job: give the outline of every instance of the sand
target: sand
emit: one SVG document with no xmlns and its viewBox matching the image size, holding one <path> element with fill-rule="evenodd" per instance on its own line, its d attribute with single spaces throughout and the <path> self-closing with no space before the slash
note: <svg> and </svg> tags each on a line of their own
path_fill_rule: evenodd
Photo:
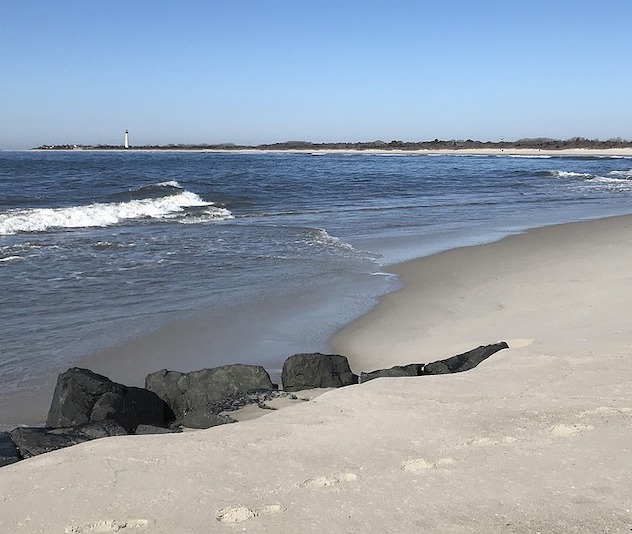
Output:
<svg viewBox="0 0 632 534">
<path fill-rule="evenodd" d="M 545 157 L 549 156 L 621 157 L 632 158 L 632 147 L 616 148 L 602 148 L 541 149 L 531 148 L 486 148 L 458 149 L 333 149 L 316 148 L 312 149 L 265 149 L 255 148 L 233 149 L 182 148 L 174 149 L 141 149 L 133 148 L 127 149 L 107 149 L 106 152 L 167 152 L 171 151 L 186 152 L 235 153 L 257 154 L 264 153 L 294 153 L 323 155 L 328 154 L 368 154 L 391 155 L 464 155 L 505 156 L 516 156 L 529 157 L 538 156 Z M 105 152 L 101 149 L 86 149 L 81 148 L 64 150 L 55 148 L 55 151 L 74 152 L 78 151 L 85 152 L 92 151 Z M 28 151 L 45 152 L 50 152 L 50 149 L 32 149 Z"/>
<path fill-rule="evenodd" d="M 251 149 L 232 150 L 216 149 L 202 149 L 203 152 L 228 152 L 251 153 L 296 153 L 320 155 L 331 154 L 356 154 L 379 155 L 415 155 L 419 156 L 428 155 L 453 155 L 460 156 L 467 155 L 490 156 L 544 157 L 624 157 L 628 158 L 632 157 L 632 148 L 624 148 L 594 149 L 585 149 L 581 148 L 553 150 L 526 148 L 509 148 L 505 149 L 497 148 L 449 149 L 415 149 L 411 150 L 397 149 L 368 149 L 364 150 L 354 149 L 286 149 L 280 150 L 268 149 L 264 150 L 255 148 Z"/>
<path fill-rule="evenodd" d="M 632 216 L 536 229 L 489 245 L 457 249 L 395 267 L 406 288 L 384 297 L 373 311 L 341 331 L 332 341 L 337 350 L 348 355 L 355 371 L 447 357 L 478 345 L 506 340 L 511 348 L 497 353 L 474 370 L 456 375 L 384 379 L 332 391 L 252 420 L 179 435 L 106 438 L 47 454 L 0 469 L 0 532 L 128 532 L 175 533 L 212 532 L 400 532 L 629 532 L 632 527 L 632 360 L 632 324 L 627 317 L 632 295 Z"/>
</svg>

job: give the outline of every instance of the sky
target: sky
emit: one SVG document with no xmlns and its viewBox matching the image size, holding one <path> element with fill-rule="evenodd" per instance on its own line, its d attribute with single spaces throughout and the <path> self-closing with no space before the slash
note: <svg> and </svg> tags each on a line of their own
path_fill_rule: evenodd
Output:
<svg viewBox="0 0 632 534">
<path fill-rule="evenodd" d="M 455 139 L 512 140 L 528 137 L 632 139 L 632 0 L 379 0 L 189 0 L 78 1 L 0 0 L 0 149 L 23 149 L 46 144 L 122 144 L 125 129 L 129 129 L 131 145 L 209 143 L 259 144 L 295 140 L 318 142 Z"/>
</svg>

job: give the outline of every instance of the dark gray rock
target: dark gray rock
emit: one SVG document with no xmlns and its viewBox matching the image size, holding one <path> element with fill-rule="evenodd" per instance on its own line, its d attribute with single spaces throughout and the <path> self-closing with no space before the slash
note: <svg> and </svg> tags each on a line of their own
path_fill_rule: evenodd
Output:
<svg viewBox="0 0 632 534">
<path fill-rule="evenodd" d="M 264 403 L 273 399 L 283 397 L 288 397 L 294 400 L 298 400 L 294 394 L 274 389 L 276 390 L 258 390 L 229 397 L 216 401 L 212 403 L 213 409 L 213 413 L 218 413 L 226 411 L 233 411 L 249 405 L 255 404 L 264 409 L 272 409 Z"/>
<path fill-rule="evenodd" d="M 500 350 L 508 348 L 507 342 L 501 342 L 485 346 L 480 346 L 468 352 L 435 362 L 427 364 L 423 369 L 423 375 L 432 375 L 454 373 L 466 371 L 475 367 L 483 361 Z"/>
<path fill-rule="evenodd" d="M 146 378 L 145 385 L 147 389 L 157 394 L 172 410 L 176 421 L 189 426 L 183 421 L 188 417 L 188 422 L 198 425 L 191 428 L 208 428 L 207 424 L 216 420 L 209 415 L 216 414 L 226 409 L 226 401 L 250 392 L 275 390 L 275 386 L 271 381 L 268 374 L 263 367 L 253 365 L 233 364 L 209 369 L 205 369 L 188 373 L 164 370 L 149 374 Z"/>
<path fill-rule="evenodd" d="M 181 428 L 167 428 L 158 426 L 141 424 L 136 427 L 135 434 L 138 435 L 163 434 L 173 433 L 177 433 L 181 432 Z"/>
<path fill-rule="evenodd" d="M 81 368 L 72 368 L 59 375 L 47 419 L 47 427 L 63 428 L 80 426 L 92 422 L 111 420 L 116 421 L 130 433 L 140 424 L 154 424 L 160 426 L 165 423 L 165 414 L 169 409 L 156 394 L 142 388 L 128 387 L 114 382 L 106 377 Z"/>
<path fill-rule="evenodd" d="M 90 416 L 94 405 L 101 395 L 117 390 L 115 383 L 106 377 L 81 368 L 72 368 L 59 375 L 57 381 L 46 423 L 47 427 L 71 427 L 90 423 Z"/>
<path fill-rule="evenodd" d="M 198 409 L 194 409 L 187 413 L 179 422 L 183 426 L 187 428 L 200 429 L 205 429 L 229 423 L 235 423 L 236 420 L 228 416 L 215 414 L 204 408 Z"/>
<path fill-rule="evenodd" d="M 78 427 L 58 428 L 16 428 L 9 434 L 23 458 L 29 458 L 44 453 L 100 438 L 127 434 L 124 428 L 114 421 L 100 421 L 86 424 Z"/>
<path fill-rule="evenodd" d="M 90 417 L 91 421 L 103 421 L 109 419 L 117 421 L 131 434 L 139 424 L 146 424 L 160 426 L 165 423 L 165 403 L 156 394 L 145 389 L 133 387 L 123 387 L 121 391 L 109 392 L 104 394 L 98 399 L 93 408 Z"/>
<path fill-rule="evenodd" d="M 15 444 L 8 433 L 4 432 L 0 432 L 0 467 L 14 463 L 20 460 L 20 455 L 17 448 Z"/>
<path fill-rule="evenodd" d="M 367 373 L 362 372 L 359 378 L 359 382 L 362 383 L 378 378 L 387 377 L 421 376 L 425 364 L 409 364 L 402 366 L 395 366 L 388 369 L 383 369 L 377 370 Z"/>
<path fill-rule="evenodd" d="M 167 405 L 171 411 L 173 419 L 181 419 L 187 412 L 189 408 L 187 399 L 185 395 L 189 382 L 188 374 L 164 369 L 150 374 L 145 379 L 145 388 L 157 394 Z M 169 417 L 164 418 L 168 421 Z"/>
<path fill-rule="evenodd" d="M 284 362 L 282 373 L 282 382 L 284 391 L 296 391 L 314 388 L 333 388 L 345 386 L 357 383 L 358 377 L 351 372 L 347 358 L 341 355 L 327 355 L 319 353 L 305 353 L 292 355 Z"/>
</svg>

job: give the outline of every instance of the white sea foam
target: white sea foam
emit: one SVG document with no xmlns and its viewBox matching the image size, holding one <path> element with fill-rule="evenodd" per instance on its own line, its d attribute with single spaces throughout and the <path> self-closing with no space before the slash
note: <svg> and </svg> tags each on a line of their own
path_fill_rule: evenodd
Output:
<svg viewBox="0 0 632 534">
<path fill-rule="evenodd" d="M 311 245 L 309 246 L 317 244 L 317 245 L 342 248 L 348 250 L 355 250 L 352 245 L 343 241 L 336 237 L 330 235 L 326 230 L 322 229 L 317 229 L 313 235 L 313 241 L 307 244 Z"/>
<path fill-rule="evenodd" d="M 11 210 L 0 215 L 0 235 L 9 235 L 21 232 L 41 232 L 53 228 L 72 228 L 103 227 L 117 224 L 124 220 L 149 218 L 150 219 L 160 219 L 176 217 L 187 208 L 208 206 L 208 216 L 213 219 L 223 219 L 232 217 L 229 211 L 222 208 L 212 207 L 214 203 L 205 201 L 196 194 L 188 191 L 184 191 L 178 194 L 157 198 L 133 200 L 119 203 L 96 203 L 85 205 L 60 208 L 44 208 Z"/>
<path fill-rule="evenodd" d="M 525 155 L 511 154 L 507 156 L 511 158 L 532 159 L 550 159 L 553 157 L 550 155 Z"/>
<path fill-rule="evenodd" d="M 156 186 L 163 187 L 170 187 L 182 189 L 182 186 L 176 181 L 170 180 L 172 181 L 167 181 L 161 182 L 156 184 Z"/>
<path fill-rule="evenodd" d="M 553 171 L 550 171 L 550 175 L 561 178 L 576 178 L 589 179 L 593 178 L 593 175 L 589 173 L 581 173 L 569 171 L 562 171 L 557 170 Z"/>
<path fill-rule="evenodd" d="M 0 262 L 7 262 L 21 259 L 21 257 L 20 256 L 12 255 L 13 256 L 9 256 L 2 258 L 0 258 Z"/>
<path fill-rule="evenodd" d="M 632 169 L 628 170 L 618 170 L 612 171 L 608 173 L 608 176 L 611 176 L 616 177 L 620 179 L 632 179 Z"/>
<path fill-rule="evenodd" d="M 382 276 L 388 278 L 398 278 L 397 274 L 379 271 L 377 272 L 370 273 L 372 277 L 373 276 Z"/>
<path fill-rule="evenodd" d="M 623 178 L 617 178 L 598 176 L 592 181 L 604 184 L 606 184 L 617 190 L 628 190 L 632 189 L 632 180 Z"/>
</svg>

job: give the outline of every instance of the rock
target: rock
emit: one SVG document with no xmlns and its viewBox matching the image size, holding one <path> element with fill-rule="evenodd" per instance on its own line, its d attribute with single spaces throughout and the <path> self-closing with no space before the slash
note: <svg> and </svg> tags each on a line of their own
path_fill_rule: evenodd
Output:
<svg viewBox="0 0 632 534">
<path fill-rule="evenodd" d="M 150 374 L 145 379 L 145 388 L 155 393 L 164 401 L 171 411 L 173 415 L 173 419 L 181 419 L 188 412 L 188 402 L 185 393 L 189 384 L 188 374 L 164 369 Z M 166 418 L 167 422 L 170 419 Z"/>
<path fill-rule="evenodd" d="M 319 353 L 312 353 L 308 354 L 296 354 L 288 358 L 284 363 L 282 373 L 283 391 L 296 391 L 314 388 L 336 388 L 357 383 L 358 377 L 351 372 L 347 358 L 341 355 L 327 355 Z"/>
<path fill-rule="evenodd" d="M 273 399 L 284 397 L 289 397 L 297 400 L 296 396 L 288 392 L 280 391 L 276 390 L 258 390 L 222 399 L 213 403 L 213 413 L 220 413 L 226 411 L 234 411 L 249 405 L 255 404 L 264 409 L 270 409 L 265 403 Z"/>
<path fill-rule="evenodd" d="M 101 421 L 75 427 L 59 428 L 17 428 L 11 431 L 10 435 L 22 457 L 27 458 L 94 439 L 112 436 L 126 435 L 127 433 L 123 427 L 114 421 Z"/>
<path fill-rule="evenodd" d="M 72 368 L 59 375 L 47 419 L 47 427 L 74 427 L 97 421 L 114 420 L 131 433 L 139 424 L 148 424 L 163 425 L 165 421 L 165 414 L 168 410 L 164 402 L 156 394 L 141 388 L 129 387 L 114 382 L 106 377 L 81 368 Z"/>
<path fill-rule="evenodd" d="M 72 368 L 59 375 L 57 381 L 46 423 L 47 427 L 71 427 L 89 423 L 92 410 L 99 397 L 105 393 L 115 391 L 115 384 L 106 377 L 92 372 L 86 369 Z"/>
<path fill-rule="evenodd" d="M 187 428 L 200 429 L 205 429 L 229 423 L 235 423 L 236 420 L 228 416 L 215 414 L 210 412 L 204 408 L 199 409 L 195 409 L 187 413 L 179 422 L 183 426 Z"/>
<path fill-rule="evenodd" d="M 481 346 L 465 353 L 425 365 L 423 372 L 424 375 L 432 375 L 454 373 L 470 370 L 495 353 L 508 347 L 506 342 L 497 343 L 485 346 Z"/>
<path fill-rule="evenodd" d="M 363 383 L 377 378 L 386 377 L 421 376 L 425 364 L 409 364 L 402 366 L 395 366 L 388 369 L 383 369 L 377 370 L 367 373 L 362 372 L 359 378 L 359 383 Z"/>
<path fill-rule="evenodd" d="M 175 371 L 162 370 L 148 375 L 145 381 L 146 388 L 155 393 L 172 409 L 175 419 L 183 424 L 185 418 L 189 415 L 189 421 L 198 424 L 207 424 L 202 421 L 210 414 L 217 414 L 225 409 L 225 400 L 247 393 L 263 390 L 267 391 L 276 389 L 264 367 L 252 365 L 233 364 L 209 369 L 205 369 L 188 373 L 182 373 Z M 195 426 L 194 428 L 209 428 L 206 426 Z M 210 416 L 207 422 L 214 421 Z"/>
<path fill-rule="evenodd" d="M 9 433 L 5 432 L 0 432 L 0 467 L 14 463 L 20 460 L 20 455 L 17 448 L 15 444 L 11 438 Z"/>
<path fill-rule="evenodd" d="M 158 426 L 141 424 L 136 427 L 135 434 L 138 435 L 163 434 L 172 433 L 178 433 L 182 430 L 178 428 L 167 428 Z"/>
<path fill-rule="evenodd" d="M 115 420 L 129 432 L 133 432 L 139 424 L 162 425 L 165 421 L 165 403 L 154 393 L 142 388 L 132 387 L 125 387 L 120 391 L 104 393 L 96 402 L 91 413 L 91 421 L 103 421 L 109 419 Z"/>
</svg>

